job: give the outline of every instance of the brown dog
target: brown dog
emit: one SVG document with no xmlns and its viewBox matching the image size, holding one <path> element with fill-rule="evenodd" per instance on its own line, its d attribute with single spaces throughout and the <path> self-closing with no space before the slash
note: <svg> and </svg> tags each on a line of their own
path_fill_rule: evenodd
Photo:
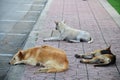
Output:
<svg viewBox="0 0 120 80">
<path fill-rule="evenodd" d="M 15 55 L 10 62 L 10 64 L 20 64 L 22 63 L 36 66 L 37 65 L 39 64 L 45 67 L 40 68 L 39 71 L 36 72 L 49 72 L 47 73 L 52 72 L 60 72 L 64 71 L 68 69 L 68 65 L 69 63 L 66 56 L 65 52 L 57 48 L 52 47 L 50 46 L 44 45 L 44 46 L 32 48 L 26 50 L 18 51 Z"/>
<path fill-rule="evenodd" d="M 112 64 L 114 64 L 116 61 L 116 56 L 113 54 L 112 53 L 110 49 L 110 47 L 107 48 L 102 50 L 97 50 L 93 52 L 86 54 L 81 54 L 83 55 L 77 54 L 74 56 L 77 58 L 84 58 L 79 61 L 82 63 L 87 63 L 96 64 L 94 65 L 95 67 L 100 66 L 106 66 Z"/>
</svg>

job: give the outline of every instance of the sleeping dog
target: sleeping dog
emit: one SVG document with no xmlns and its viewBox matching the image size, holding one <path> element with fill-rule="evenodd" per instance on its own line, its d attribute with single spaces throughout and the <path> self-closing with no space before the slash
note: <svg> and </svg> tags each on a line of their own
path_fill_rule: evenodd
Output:
<svg viewBox="0 0 120 80">
<path fill-rule="evenodd" d="M 68 69 L 69 63 L 67 59 L 66 53 L 64 51 L 57 48 L 51 47 L 53 46 L 43 45 L 43 46 L 31 48 L 30 49 L 18 51 L 13 57 L 10 62 L 10 64 L 16 65 L 14 64 L 20 64 L 22 63 L 31 65 L 35 66 L 39 64 L 39 65 L 44 66 L 37 71 L 38 72 L 49 72 L 47 73 L 56 72 L 60 72 L 64 71 Z"/>
<path fill-rule="evenodd" d="M 108 48 L 101 50 L 97 50 L 93 52 L 85 54 L 76 54 L 75 57 L 78 58 L 83 58 L 79 61 L 82 63 L 96 64 L 94 65 L 95 67 L 100 66 L 106 66 L 112 64 L 114 64 L 116 61 L 116 57 L 111 51 L 109 46 Z"/>
</svg>

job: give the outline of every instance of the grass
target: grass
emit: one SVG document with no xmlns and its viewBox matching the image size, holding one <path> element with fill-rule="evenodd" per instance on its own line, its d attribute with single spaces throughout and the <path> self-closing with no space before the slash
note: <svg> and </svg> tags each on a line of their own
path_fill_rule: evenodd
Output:
<svg viewBox="0 0 120 80">
<path fill-rule="evenodd" d="M 114 7 L 116 11 L 120 14 L 120 0 L 108 0 L 109 3 Z"/>
</svg>

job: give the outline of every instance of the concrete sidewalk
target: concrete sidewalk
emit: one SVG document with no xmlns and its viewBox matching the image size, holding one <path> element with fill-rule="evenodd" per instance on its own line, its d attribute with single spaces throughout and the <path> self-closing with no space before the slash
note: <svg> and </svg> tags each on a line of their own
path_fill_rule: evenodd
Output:
<svg viewBox="0 0 120 80">
<path fill-rule="evenodd" d="M 29 37 L 24 49 L 26 49 L 30 47 L 43 45 L 45 44 L 60 48 L 66 51 L 68 59 L 69 59 L 69 70 L 65 72 L 57 73 L 42 73 L 34 75 L 33 72 L 37 70 L 38 68 L 39 67 L 27 66 L 26 64 L 23 75 L 22 80 L 119 80 L 120 78 L 120 60 L 118 60 L 120 57 L 120 29 L 118 25 L 110 15 L 102 4 L 101 5 L 102 2 L 98 0 L 85 0 L 87 1 L 79 0 L 48 0 L 47 6 L 46 7 L 43 13 L 40 17 L 34 28 Z M 51 32 L 55 27 L 54 21 L 59 21 L 64 19 L 65 20 L 67 24 L 73 27 L 73 28 L 80 29 L 90 32 L 94 39 L 94 41 L 92 44 L 84 43 L 69 43 L 64 41 L 54 42 L 43 42 L 43 39 L 47 37 L 50 37 L 50 34 Z M 112 52 L 117 55 L 117 60 L 116 64 L 111 66 L 105 67 L 93 67 L 93 65 L 88 65 L 80 63 L 79 64 L 79 59 L 77 59 L 73 56 L 77 53 L 81 53 L 82 54 L 84 53 L 93 51 L 93 50 L 105 48 L 110 45 L 112 45 Z M 104 1 L 106 2 L 106 0 L 101 0 Z"/>
</svg>

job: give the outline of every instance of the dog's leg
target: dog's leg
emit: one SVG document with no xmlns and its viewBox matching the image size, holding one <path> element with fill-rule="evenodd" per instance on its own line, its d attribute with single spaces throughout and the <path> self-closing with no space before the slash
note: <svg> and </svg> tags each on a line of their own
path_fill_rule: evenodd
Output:
<svg viewBox="0 0 120 80">
<path fill-rule="evenodd" d="M 96 64 L 97 60 L 95 59 L 81 59 L 80 62 L 81 63 L 94 64 Z"/>
<path fill-rule="evenodd" d="M 48 68 L 44 67 L 46 68 L 41 68 L 34 72 L 34 74 L 47 72 L 48 70 Z"/>
<path fill-rule="evenodd" d="M 19 61 L 14 64 L 22 64 L 22 63 L 30 65 L 36 66 L 37 63 L 35 61 L 27 60 L 21 60 L 23 61 Z"/>
<path fill-rule="evenodd" d="M 14 65 L 18 64 L 22 64 L 22 63 L 26 64 L 30 64 L 34 65 L 31 63 L 28 62 L 30 61 L 26 60 L 21 60 L 23 61 L 19 61 L 13 64 L 16 64 Z"/>
<path fill-rule="evenodd" d="M 51 68 L 46 72 L 50 73 L 57 72 L 56 68 Z"/>
<path fill-rule="evenodd" d="M 64 30 L 63 30 L 58 37 L 53 37 L 47 38 L 43 40 L 44 42 L 47 41 L 57 41 L 64 40 L 66 36 L 65 34 L 64 36 Z M 52 34 L 53 34 L 53 33 L 52 32 Z"/>
<path fill-rule="evenodd" d="M 91 59 L 94 57 L 94 54 L 75 54 L 76 59 L 77 58 L 80 58 Z"/>
<path fill-rule="evenodd" d="M 57 72 L 56 68 L 48 68 L 44 67 L 46 68 L 41 68 L 33 74 L 40 73 L 45 73 L 43 72 L 52 73 Z"/>
<path fill-rule="evenodd" d="M 75 54 L 75 57 L 78 58 L 82 58 L 82 54 Z"/>
<path fill-rule="evenodd" d="M 87 59 L 91 59 L 95 56 L 92 54 L 86 54 L 81 56 L 83 57 L 81 58 Z"/>
<path fill-rule="evenodd" d="M 45 68 L 41 68 L 38 70 L 41 74 L 41 72 L 46 72 L 50 69 L 46 67 Z"/>
<path fill-rule="evenodd" d="M 59 37 L 49 37 L 51 38 L 47 38 L 43 40 L 44 42 L 47 41 L 58 41 L 63 40 Z"/>
<path fill-rule="evenodd" d="M 92 43 L 93 42 L 93 38 L 92 37 L 90 41 L 88 41 L 88 43 Z"/>
<path fill-rule="evenodd" d="M 21 64 L 25 62 L 23 61 L 17 61 L 19 62 L 15 62 L 14 65 Z"/>
<path fill-rule="evenodd" d="M 96 57 L 95 57 L 91 59 L 81 59 L 80 62 L 83 63 L 95 64 L 99 64 L 104 63 L 104 60 L 100 58 Z"/>
<path fill-rule="evenodd" d="M 79 40 L 68 40 L 68 42 L 75 43 L 79 43 L 81 41 Z"/>
<path fill-rule="evenodd" d="M 111 63 L 109 62 L 102 62 L 104 63 L 95 64 L 94 67 L 96 67 L 107 66 Z"/>
<path fill-rule="evenodd" d="M 39 63 L 36 64 L 36 66 L 45 67 L 45 65 L 44 64 L 39 62 Z"/>
</svg>

